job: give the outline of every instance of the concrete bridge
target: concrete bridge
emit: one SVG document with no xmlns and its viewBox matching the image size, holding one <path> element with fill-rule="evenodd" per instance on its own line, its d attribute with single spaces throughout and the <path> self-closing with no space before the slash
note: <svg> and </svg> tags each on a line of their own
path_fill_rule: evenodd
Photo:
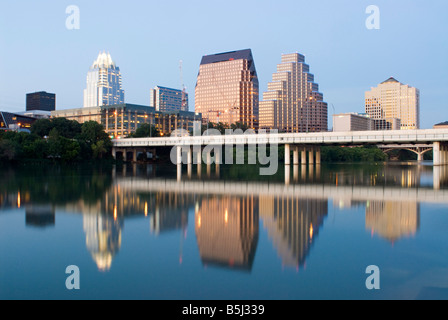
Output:
<svg viewBox="0 0 448 320">
<path fill-rule="evenodd" d="M 214 151 L 216 152 L 224 146 L 242 146 L 275 145 L 285 146 L 285 165 L 291 164 L 291 150 L 293 154 L 293 164 L 319 164 L 321 160 L 320 147 L 325 146 L 356 146 L 375 145 L 384 148 L 391 147 L 398 148 L 403 145 L 403 149 L 422 148 L 418 152 L 422 154 L 432 148 L 434 152 L 434 166 L 448 165 L 448 129 L 430 129 L 424 130 L 376 131 L 334 132 L 308 133 L 272 133 L 220 135 L 186 136 L 175 137 L 126 139 L 113 140 L 113 156 L 116 157 L 118 153 L 122 153 L 127 159 L 127 153 L 132 153 L 132 158 L 136 162 L 138 152 L 149 152 L 156 153 L 157 148 L 164 147 L 177 147 L 177 164 L 182 164 L 182 154 L 186 152 L 187 163 L 200 164 L 204 158 L 208 164 L 210 160 L 210 150 L 205 151 L 209 154 L 204 156 L 202 147 L 215 146 Z M 219 164 L 222 156 L 219 152 L 214 156 L 215 163 Z"/>
</svg>

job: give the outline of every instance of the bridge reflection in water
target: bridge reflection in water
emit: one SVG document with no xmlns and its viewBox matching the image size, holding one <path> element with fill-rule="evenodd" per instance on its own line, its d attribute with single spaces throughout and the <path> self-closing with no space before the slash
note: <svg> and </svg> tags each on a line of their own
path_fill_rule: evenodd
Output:
<svg viewBox="0 0 448 320">
<path fill-rule="evenodd" d="M 420 203 L 448 203 L 448 189 L 444 189 L 447 183 L 443 179 L 435 189 L 429 182 L 433 167 L 409 166 L 407 170 L 400 167 L 395 170 L 387 167 L 381 170 L 355 176 L 351 172 L 339 171 L 324 172 L 325 178 L 309 170 L 299 172 L 298 179 L 294 178 L 288 183 L 251 181 L 246 182 L 213 180 L 214 176 L 210 176 L 210 180 L 193 179 L 191 175 L 186 174 L 186 180 L 157 178 L 153 170 L 133 165 L 116 172 L 113 186 L 105 195 L 98 212 L 116 221 L 132 215 L 149 217 L 150 231 L 155 234 L 178 230 L 182 235 L 189 224 L 189 212 L 194 212 L 194 229 L 201 260 L 204 266 L 215 266 L 251 272 L 259 240 L 259 225 L 265 230 L 284 267 L 299 268 L 303 267 L 314 243 L 323 229 L 330 205 L 338 208 L 365 207 L 365 229 L 391 243 L 416 234 L 420 227 Z M 112 254 L 116 254 L 116 243 L 120 238 L 110 231 L 109 247 Z M 86 218 L 92 213 L 85 212 Z M 97 239 L 108 239 L 104 236 Z"/>
<path fill-rule="evenodd" d="M 178 231 L 182 239 L 189 225 L 194 229 L 201 261 L 204 266 L 216 266 L 246 272 L 252 271 L 261 232 L 266 233 L 277 253 L 281 264 L 287 268 L 302 268 L 312 251 L 313 245 L 325 230 L 325 224 L 330 208 L 360 208 L 365 211 L 365 230 L 392 243 L 419 233 L 421 221 L 420 216 L 420 203 L 448 204 L 448 190 L 447 167 L 418 166 L 387 166 L 364 170 L 352 169 L 346 166 L 340 168 L 316 167 L 285 169 L 285 175 L 291 174 L 290 180 L 280 178 L 276 181 L 256 181 L 220 180 L 215 177 L 224 175 L 220 172 L 199 178 L 187 173 L 180 181 L 176 178 L 157 178 L 168 174 L 159 174 L 156 167 L 148 166 L 128 165 L 114 170 L 112 183 L 96 201 L 82 199 L 62 204 L 36 205 L 23 188 L 20 192 L 0 194 L 0 208 L 26 208 L 26 225 L 37 229 L 56 225 L 55 211 L 82 212 L 87 248 L 100 271 L 108 271 L 122 246 L 122 233 L 127 218 L 144 217 L 148 220 L 148 230 L 155 236 Z M 182 264 L 182 250 L 179 254 L 179 260 Z"/>
</svg>

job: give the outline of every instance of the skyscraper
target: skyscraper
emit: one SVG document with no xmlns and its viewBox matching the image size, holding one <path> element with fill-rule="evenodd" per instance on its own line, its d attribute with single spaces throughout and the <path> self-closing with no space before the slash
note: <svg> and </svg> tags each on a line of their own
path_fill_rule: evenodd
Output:
<svg viewBox="0 0 448 320">
<path fill-rule="evenodd" d="M 281 63 L 277 67 L 277 72 L 273 74 L 272 82 L 268 83 L 268 91 L 263 94 L 263 101 L 260 102 L 260 128 L 265 129 L 277 129 L 283 132 L 320 132 L 328 130 L 328 108 L 327 103 L 323 102 L 323 96 L 319 91 L 318 83 L 314 83 L 314 75 L 309 72 L 310 68 L 305 62 L 305 57 L 297 53 L 282 55 Z"/>
<path fill-rule="evenodd" d="M 42 92 L 36 92 L 34 93 L 30 93 L 26 95 L 26 111 L 54 111 L 56 110 L 56 95 L 52 93 Z"/>
<path fill-rule="evenodd" d="M 383 82 L 377 87 L 370 90 L 365 93 L 365 104 L 366 112 L 372 119 L 385 119 L 386 121 L 390 121 L 390 119 L 396 118 L 401 120 L 401 130 L 414 130 L 420 128 L 420 93 L 418 89 L 403 84 L 392 77 Z"/>
<path fill-rule="evenodd" d="M 216 123 L 220 122 L 229 124 L 240 123 L 252 128 L 258 128 L 259 88 L 258 78 L 251 50 L 246 50 L 236 51 L 206 56 L 202 57 L 195 93 L 195 111 L 202 114 L 204 118 Z"/>
<path fill-rule="evenodd" d="M 124 91 L 122 88 L 122 80 L 120 70 L 113 61 L 109 53 L 104 52 L 99 54 L 98 58 L 94 62 L 87 75 L 87 86 L 84 92 L 84 108 L 91 107 L 114 105 L 123 104 L 124 102 Z"/>
<path fill-rule="evenodd" d="M 188 94 L 185 93 L 185 97 L 183 96 L 183 92 L 180 90 L 174 89 L 158 86 L 154 87 L 156 88 L 150 90 L 150 106 L 161 112 L 169 112 L 188 111 Z"/>
</svg>

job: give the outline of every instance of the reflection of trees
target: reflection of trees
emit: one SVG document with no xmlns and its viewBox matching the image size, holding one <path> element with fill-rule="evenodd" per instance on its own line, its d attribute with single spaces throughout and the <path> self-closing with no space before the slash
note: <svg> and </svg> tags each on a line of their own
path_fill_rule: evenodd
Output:
<svg viewBox="0 0 448 320">
<path fill-rule="evenodd" d="M 316 237 L 328 213 L 328 200 L 273 197 L 266 196 L 260 198 L 260 214 L 263 224 L 275 246 L 284 266 L 293 267 L 299 267 L 304 265 L 312 244 Z"/>
<path fill-rule="evenodd" d="M 214 265 L 229 268 L 251 271 L 258 242 L 259 230 L 259 214 L 258 201 L 253 197 L 240 198 L 238 197 L 214 196 L 201 198 L 196 207 L 195 228 L 201 259 L 204 265 Z"/>
<path fill-rule="evenodd" d="M 112 182 L 111 171 L 111 167 L 106 166 L 96 167 L 94 165 L 86 166 L 65 166 L 40 164 L 42 165 L 22 165 L 4 170 L 0 170 L 0 194 L 16 193 L 20 192 L 22 198 L 34 204 L 59 205 L 81 200 L 87 203 L 94 203 L 102 198 L 106 190 L 110 187 Z"/>
</svg>

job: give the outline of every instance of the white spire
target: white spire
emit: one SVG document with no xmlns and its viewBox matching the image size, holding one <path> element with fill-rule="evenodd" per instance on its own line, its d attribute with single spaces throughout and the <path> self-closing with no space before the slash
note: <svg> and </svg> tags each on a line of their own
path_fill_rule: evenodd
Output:
<svg viewBox="0 0 448 320">
<path fill-rule="evenodd" d="M 97 68 L 115 68 L 116 66 L 111 57 L 110 53 L 105 54 L 107 53 L 104 51 L 99 53 L 98 57 L 94 62 L 92 66 L 92 69 Z"/>
</svg>

